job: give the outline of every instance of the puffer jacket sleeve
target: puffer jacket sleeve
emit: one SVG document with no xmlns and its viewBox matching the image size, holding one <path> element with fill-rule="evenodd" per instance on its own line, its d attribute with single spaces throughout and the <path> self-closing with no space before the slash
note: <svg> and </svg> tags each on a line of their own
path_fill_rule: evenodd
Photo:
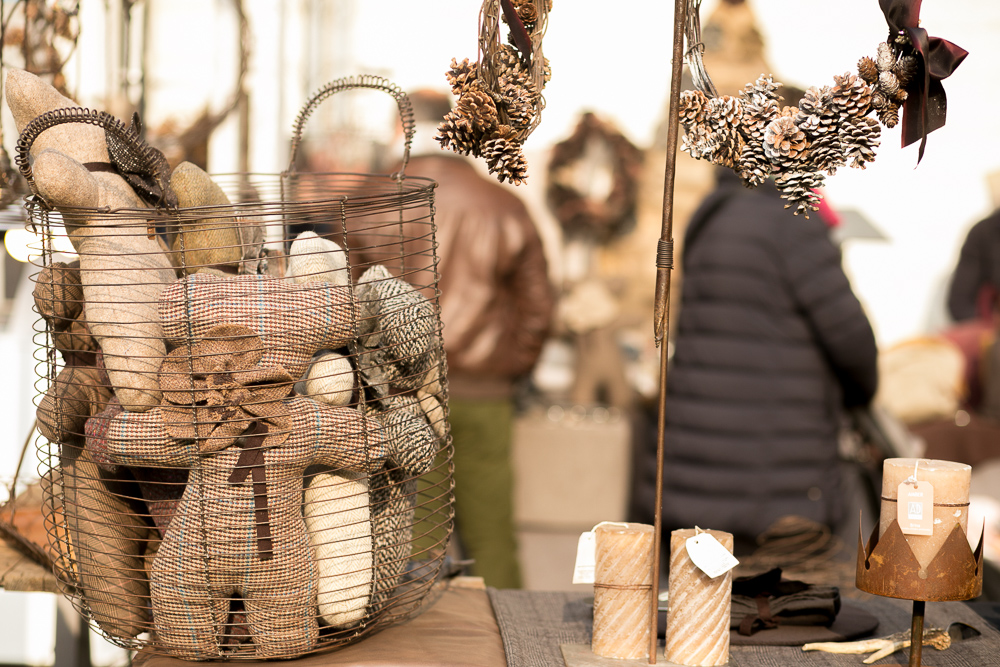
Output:
<svg viewBox="0 0 1000 667">
<path fill-rule="evenodd" d="M 794 299 L 809 323 L 817 340 L 841 385 L 845 407 L 867 405 L 874 396 L 878 385 L 877 348 L 872 327 L 843 270 L 841 254 L 830 238 L 825 225 L 815 217 L 786 228 L 788 232 L 785 238 L 788 245 L 783 254 L 786 263 L 787 277 Z"/>
</svg>

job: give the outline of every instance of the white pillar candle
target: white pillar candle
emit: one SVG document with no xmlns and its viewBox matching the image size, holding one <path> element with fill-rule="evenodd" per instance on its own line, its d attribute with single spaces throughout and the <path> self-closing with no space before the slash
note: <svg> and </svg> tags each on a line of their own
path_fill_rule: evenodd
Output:
<svg viewBox="0 0 1000 667">
<path fill-rule="evenodd" d="M 897 517 L 898 508 L 897 495 L 899 485 L 915 474 L 917 481 L 930 483 L 933 488 L 933 533 L 929 535 L 904 535 L 921 568 L 925 569 L 936 555 L 956 524 L 961 526 L 963 532 L 967 532 L 969 493 L 971 474 L 971 466 L 964 464 L 942 460 L 903 458 L 892 458 L 884 460 L 879 536 L 883 534 Z"/>
<path fill-rule="evenodd" d="M 691 561 L 686 548 L 686 541 L 698 532 L 711 534 L 732 554 L 734 544 L 733 535 L 722 531 L 683 529 L 672 531 L 670 543 L 669 586 L 669 598 L 667 618 L 666 659 L 676 664 L 699 667 L 712 667 L 728 664 L 732 584 L 732 570 L 713 579 L 708 576 Z"/>
<path fill-rule="evenodd" d="M 654 528 L 649 525 L 633 523 L 601 523 L 595 529 L 594 614 L 592 648 L 593 654 L 604 657 L 623 659 L 638 659 L 648 657 L 649 645 L 650 618 L 653 590 L 652 568 Z"/>
</svg>

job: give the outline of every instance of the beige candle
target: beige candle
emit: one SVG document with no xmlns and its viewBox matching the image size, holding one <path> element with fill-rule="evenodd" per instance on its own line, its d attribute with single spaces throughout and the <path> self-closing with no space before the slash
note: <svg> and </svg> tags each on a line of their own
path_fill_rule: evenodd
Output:
<svg viewBox="0 0 1000 667">
<path fill-rule="evenodd" d="M 701 667 L 713 667 L 728 664 L 732 583 L 731 570 L 713 579 L 708 576 L 691 561 L 686 548 L 686 540 L 696 534 L 695 529 L 672 530 L 670 544 L 669 585 L 669 598 L 667 618 L 666 659 L 676 664 Z M 712 534 L 731 554 L 734 542 L 732 534 L 714 530 L 699 530 L 698 532 Z"/>
<path fill-rule="evenodd" d="M 918 481 L 931 483 L 933 490 L 933 533 L 929 535 L 904 535 L 922 569 L 927 567 L 957 524 L 961 526 L 963 532 L 967 532 L 969 494 L 971 471 L 970 465 L 941 460 L 904 458 L 893 458 L 884 460 L 881 510 L 879 528 L 879 536 L 883 534 L 897 517 L 898 508 L 897 493 L 899 485 L 914 475 Z"/>
<path fill-rule="evenodd" d="M 648 657 L 650 618 L 653 591 L 652 578 L 652 567 L 654 528 L 649 525 L 633 523 L 601 523 L 594 530 L 595 535 L 594 612 L 592 649 L 595 655 L 611 658 L 635 659 Z"/>
</svg>

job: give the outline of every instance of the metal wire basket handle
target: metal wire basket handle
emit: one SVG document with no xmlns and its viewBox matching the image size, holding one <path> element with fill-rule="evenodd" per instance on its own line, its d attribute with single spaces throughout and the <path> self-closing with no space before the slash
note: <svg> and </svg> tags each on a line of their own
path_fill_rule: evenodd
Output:
<svg viewBox="0 0 1000 667">
<path fill-rule="evenodd" d="M 382 77 L 374 75 L 356 75 L 335 80 L 325 85 L 308 100 L 299 113 L 293 126 L 288 173 L 293 171 L 305 124 L 309 117 L 321 103 L 334 94 L 346 90 L 360 88 L 380 90 L 389 94 L 396 100 L 405 137 L 403 159 L 396 177 L 402 180 L 409 159 L 412 140 L 415 130 L 415 123 L 412 105 L 406 93 L 395 84 Z"/>
<path fill-rule="evenodd" d="M 141 123 L 137 114 L 133 114 L 131 127 L 106 112 L 77 107 L 56 109 L 42 114 L 31 121 L 20 134 L 16 147 L 15 164 L 29 185 L 32 193 L 38 195 L 29 159 L 29 150 L 35 140 L 46 130 L 63 123 L 84 123 L 98 126 L 104 129 L 112 168 L 120 174 L 137 192 L 142 199 L 153 206 L 178 207 L 177 199 L 169 184 L 171 169 L 163 153 L 140 138 Z"/>
</svg>

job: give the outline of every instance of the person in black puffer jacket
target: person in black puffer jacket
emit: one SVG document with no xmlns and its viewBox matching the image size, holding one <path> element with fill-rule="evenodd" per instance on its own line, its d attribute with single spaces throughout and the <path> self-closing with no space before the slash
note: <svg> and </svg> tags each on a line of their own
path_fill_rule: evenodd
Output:
<svg viewBox="0 0 1000 667">
<path fill-rule="evenodd" d="M 837 439 L 844 408 L 869 404 L 877 388 L 876 345 L 872 328 L 842 269 L 840 254 L 820 216 L 793 216 L 771 181 L 749 191 L 729 169 L 720 170 L 718 185 L 692 217 L 685 236 L 682 295 L 674 353 L 667 381 L 663 508 L 664 540 L 672 529 L 698 527 L 730 531 L 746 548 L 780 516 L 799 515 L 834 528 L 845 517 L 839 488 Z M 634 508 L 655 508 L 655 440 L 644 441 L 645 463 L 637 468 Z"/>
</svg>

